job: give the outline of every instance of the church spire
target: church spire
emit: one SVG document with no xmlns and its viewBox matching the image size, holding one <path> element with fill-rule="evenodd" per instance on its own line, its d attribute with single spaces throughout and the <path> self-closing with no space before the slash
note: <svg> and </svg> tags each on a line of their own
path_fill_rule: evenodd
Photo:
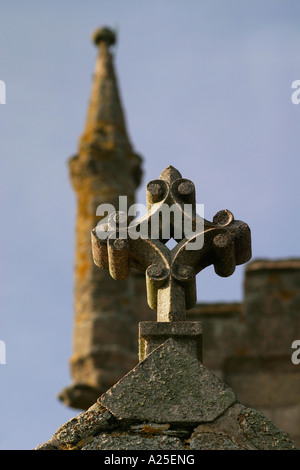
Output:
<svg viewBox="0 0 300 470">
<path fill-rule="evenodd" d="M 70 366 L 73 383 L 62 391 L 59 397 L 63 402 L 72 407 L 84 409 L 92 405 L 98 397 L 124 375 L 136 362 L 136 313 L 143 309 L 144 299 L 140 295 L 140 279 L 132 277 L 117 286 L 107 273 L 97 269 L 93 261 L 91 251 L 91 230 L 101 221 L 96 209 L 102 204 L 109 204 L 118 209 L 119 196 L 127 196 L 128 206 L 134 203 L 136 189 L 139 185 L 142 173 L 142 159 L 133 149 L 129 141 L 115 73 L 112 54 L 110 50 L 116 39 L 114 33 L 107 28 L 101 28 L 94 33 L 93 38 L 99 49 L 93 81 L 85 128 L 79 142 L 78 153 L 69 159 L 70 176 L 77 200 L 74 284 L 74 307 L 73 352 L 70 362 Z M 145 320 L 153 313 L 146 311 Z"/>
<path fill-rule="evenodd" d="M 92 86 L 85 127 L 80 143 L 84 145 L 90 144 L 96 140 L 99 147 L 104 150 L 107 149 L 116 148 L 120 145 L 129 148 L 131 147 L 126 127 L 126 123 L 122 106 L 115 70 L 113 56 L 111 48 L 116 42 L 116 34 L 110 29 L 106 27 L 102 27 L 93 33 L 92 38 L 99 50 L 94 73 Z"/>
</svg>

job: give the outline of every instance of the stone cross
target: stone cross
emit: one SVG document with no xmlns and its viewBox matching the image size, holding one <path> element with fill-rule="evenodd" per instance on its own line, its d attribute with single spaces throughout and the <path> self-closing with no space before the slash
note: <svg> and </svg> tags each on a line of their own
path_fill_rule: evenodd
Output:
<svg viewBox="0 0 300 470">
<path fill-rule="evenodd" d="M 183 178 L 175 168 L 169 166 L 161 173 L 160 178 L 147 183 L 147 213 L 138 220 L 131 220 L 125 212 L 118 211 L 111 213 L 106 223 L 100 222 L 92 232 L 92 251 L 95 264 L 101 268 L 107 268 L 114 279 L 119 280 L 127 278 L 131 267 L 146 273 L 147 300 L 150 308 L 157 310 L 157 322 L 141 322 L 140 327 L 140 335 L 151 344 L 148 352 L 166 337 L 172 336 L 189 337 L 195 335 L 198 341 L 201 334 L 198 322 L 183 322 L 186 318 L 186 310 L 192 308 L 196 303 L 196 275 L 209 265 L 213 265 L 216 273 L 224 277 L 230 276 L 234 271 L 236 266 L 247 262 L 251 257 L 251 240 L 250 229 L 246 223 L 236 220 L 230 210 L 223 210 L 217 213 L 211 222 L 199 216 L 196 211 L 195 185 L 191 181 Z M 166 243 L 173 237 L 177 243 L 172 249 L 167 248 Z M 140 351 L 140 358 L 145 356 L 145 351 Z"/>
</svg>

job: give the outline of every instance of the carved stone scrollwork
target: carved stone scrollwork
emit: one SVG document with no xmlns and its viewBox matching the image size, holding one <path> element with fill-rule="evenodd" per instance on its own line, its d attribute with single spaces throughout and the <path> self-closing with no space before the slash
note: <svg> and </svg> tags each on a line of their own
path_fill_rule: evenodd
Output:
<svg viewBox="0 0 300 470">
<path fill-rule="evenodd" d="M 111 215 L 107 224 L 99 224 L 92 232 L 92 251 L 95 264 L 101 268 L 109 269 L 111 276 L 118 281 L 127 278 L 132 267 L 144 272 L 146 276 L 148 306 L 157 311 L 157 322 L 183 321 L 186 317 L 186 310 L 192 308 L 196 302 L 196 275 L 209 265 L 214 265 L 215 272 L 220 276 L 227 277 L 233 273 L 236 266 L 247 262 L 251 257 L 251 236 L 249 227 L 246 223 L 236 220 L 230 210 L 222 210 L 215 215 L 211 223 L 196 213 L 196 196 L 193 182 L 183 178 L 175 168 L 169 166 L 161 173 L 160 178 L 147 183 L 147 213 L 138 220 L 130 223 L 125 213 L 117 212 Z M 177 243 L 173 249 L 169 249 L 166 244 L 172 237 Z"/>
</svg>

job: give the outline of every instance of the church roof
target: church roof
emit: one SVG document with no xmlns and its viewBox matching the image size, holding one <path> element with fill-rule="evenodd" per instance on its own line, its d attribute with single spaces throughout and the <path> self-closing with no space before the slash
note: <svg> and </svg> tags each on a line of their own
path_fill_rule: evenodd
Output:
<svg viewBox="0 0 300 470">
<path fill-rule="evenodd" d="M 233 390 L 213 374 L 174 340 L 169 339 L 151 353 L 113 387 L 100 397 L 94 405 L 60 427 L 49 441 L 37 446 L 36 450 L 210 450 L 292 450 L 297 449 L 288 434 L 278 429 L 260 412 L 242 405 L 237 399 Z"/>
</svg>

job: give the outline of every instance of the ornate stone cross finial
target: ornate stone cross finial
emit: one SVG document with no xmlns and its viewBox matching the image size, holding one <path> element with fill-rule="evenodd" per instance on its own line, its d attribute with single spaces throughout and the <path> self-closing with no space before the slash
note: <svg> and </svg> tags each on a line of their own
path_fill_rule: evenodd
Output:
<svg viewBox="0 0 300 470">
<path fill-rule="evenodd" d="M 161 337 L 163 328 L 168 336 L 177 329 L 181 336 L 190 336 L 197 322 L 184 322 L 189 332 L 181 332 L 185 327 L 181 322 L 186 319 L 186 310 L 192 308 L 196 302 L 196 275 L 209 265 L 213 265 L 217 274 L 224 277 L 230 276 L 234 271 L 236 266 L 247 262 L 251 257 L 251 240 L 250 229 L 246 223 L 236 220 L 230 210 L 219 211 L 210 222 L 199 216 L 196 211 L 195 187 L 191 181 L 183 178 L 175 168 L 169 166 L 161 173 L 160 178 L 147 183 L 147 213 L 138 220 L 130 220 L 125 211 L 117 211 L 110 214 L 106 224 L 102 220 L 92 232 L 92 251 L 95 264 L 101 268 L 109 269 L 111 276 L 118 281 L 127 278 L 131 267 L 146 273 L 147 298 L 149 306 L 157 312 L 157 322 L 156 326 L 151 322 L 143 322 L 144 330 L 148 328 L 146 324 L 151 324 L 151 335 L 144 332 L 139 334 L 149 339 L 150 336 Z M 173 249 L 169 249 L 165 244 L 173 237 L 177 243 Z M 196 336 L 201 334 L 197 328 Z"/>
<path fill-rule="evenodd" d="M 148 213 L 139 220 L 128 225 L 126 214 L 122 212 L 111 213 L 109 223 L 99 225 L 92 232 L 93 255 L 95 264 L 102 268 L 108 268 L 112 277 L 117 280 L 125 279 L 129 274 L 131 266 L 146 273 L 147 293 L 149 306 L 157 311 L 157 321 L 161 322 L 185 320 L 185 312 L 196 304 L 195 275 L 212 263 L 217 274 L 226 277 L 233 273 L 236 266 L 249 260 L 251 256 L 250 228 L 244 222 L 236 221 L 230 211 L 224 210 L 217 213 L 212 222 L 208 222 L 195 213 L 195 188 L 193 182 L 182 178 L 177 170 L 170 166 L 162 172 L 158 179 L 147 184 L 147 199 Z M 173 236 L 178 243 L 171 251 L 165 244 Z M 188 239 L 184 230 L 187 225 L 190 229 Z M 172 208 L 172 213 L 165 209 Z M 164 238 L 169 230 L 168 238 Z M 190 210 L 186 211 L 187 206 Z"/>
</svg>

